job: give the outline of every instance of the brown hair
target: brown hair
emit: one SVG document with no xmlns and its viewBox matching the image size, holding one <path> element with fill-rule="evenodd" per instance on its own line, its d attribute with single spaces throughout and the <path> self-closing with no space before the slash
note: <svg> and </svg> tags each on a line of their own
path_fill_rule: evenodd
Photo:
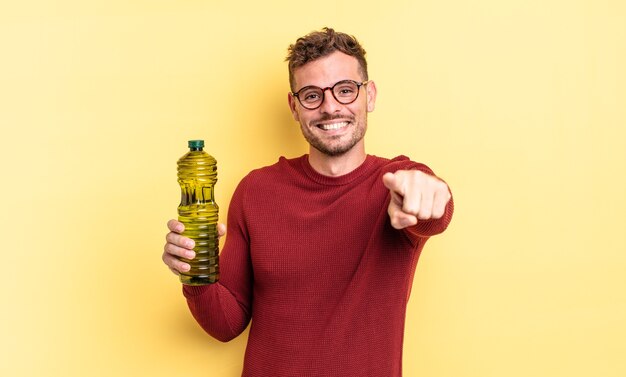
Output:
<svg viewBox="0 0 626 377">
<path fill-rule="evenodd" d="M 289 71 L 289 79 L 291 90 L 295 90 L 294 70 L 308 63 L 337 51 L 344 53 L 357 59 L 360 66 L 360 70 L 363 80 L 368 80 L 367 65 L 365 57 L 366 53 L 355 37 L 340 32 L 336 32 L 331 28 L 325 27 L 320 31 L 314 31 L 298 39 L 295 44 L 289 45 L 287 58 Z"/>
</svg>

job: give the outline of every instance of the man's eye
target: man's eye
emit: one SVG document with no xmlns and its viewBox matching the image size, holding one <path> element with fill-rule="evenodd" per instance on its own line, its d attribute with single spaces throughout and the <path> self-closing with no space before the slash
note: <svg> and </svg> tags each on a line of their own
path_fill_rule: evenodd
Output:
<svg viewBox="0 0 626 377">
<path fill-rule="evenodd" d="M 315 92 L 310 92 L 312 93 L 305 93 L 304 97 L 303 97 L 305 101 L 312 102 L 317 100 L 321 97 L 320 96 L 319 94 Z"/>
<path fill-rule="evenodd" d="M 336 93 L 336 94 L 343 97 L 352 95 L 355 93 L 356 89 L 351 86 L 344 86 L 337 88 Z"/>
</svg>

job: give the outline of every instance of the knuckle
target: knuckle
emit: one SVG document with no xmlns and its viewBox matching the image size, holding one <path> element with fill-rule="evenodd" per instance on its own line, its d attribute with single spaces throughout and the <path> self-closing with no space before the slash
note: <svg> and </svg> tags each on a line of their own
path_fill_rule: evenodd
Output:
<svg viewBox="0 0 626 377">
<path fill-rule="evenodd" d="M 170 248 L 171 248 L 170 243 L 166 243 L 163 249 L 164 250 L 163 257 L 164 258 L 168 255 L 172 254 L 171 253 Z"/>
<path fill-rule="evenodd" d="M 389 214 L 391 223 L 394 228 L 398 228 L 399 222 L 400 224 L 400 219 L 397 213 L 398 212 L 390 212 Z"/>
<path fill-rule="evenodd" d="M 419 184 L 426 181 L 426 180 L 430 177 L 423 172 L 415 169 L 414 174 L 412 174 L 412 181 L 418 184 Z"/>
<path fill-rule="evenodd" d="M 430 210 L 423 210 L 417 215 L 418 219 L 423 220 L 427 220 L 431 218 L 432 216 L 432 214 Z"/>
<path fill-rule="evenodd" d="M 173 267 L 175 263 L 175 259 L 170 255 L 168 254 L 164 254 L 162 258 L 164 264 L 170 268 L 172 268 Z"/>
<path fill-rule="evenodd" d="M 404 212 L 408 214 L 418 214 L 420 210 L 420 207 L 417 205 L 412 204 L 408 204 L 403 207 L 403 212 Z"/>
<path fill-rule="evenodd" d="M 167 258 L 168 260 L 172 260 L 172 258 L 176 258 L 180 256 L 181 254 L 181 249 L 176 246 L 172 244 L 166 244 L 165 248 L 164 249 L 164 258 Z"/>
<path fill-rule="evenodd" d="M 167 226 L 170 231 L 177 234 L 181 234 L 184 230 L 184 226 L 183 225 L 180 221 L 173 219 L 172 219 L 168 221 Z"/>
<path fill-rule="evenodd" d="M 450 196 L 450 195 L 447 184 L 446 183 L 442 181 L 438 181 L 437 184 L 437 190 L 446 196 Z"/>
<path fill-rule="evenodd" d="M 443 215 L 443 211 L 438 211 L 440 210 L 436 211 L 434 211 L 432 215 L 432 218 L 436 219 L 440 219 Z"/>
<path fill-rule="evenodd" d="M 171 219 L 167 222 L 167 226 L 172 232 L 175 228 L 176 220 L 172 219 Z"/>
<path fill-rule="evenodd" d="M 176 246 L 171 240 L 167 240 L 167 242 L 164 247 L 164 249 L 167 253 L 171 254 L 172 252 L 172 248 Z"/>
<path fill-rule="evenodd" d="M 391 222 L 392 227 L 396 229 L 401 229 L 401 222 L 397 219 L 392 219 Z"/>
<path fill-rule="evenodd" d="M 169 233 L 168 233 L 166 237 L 167 245 L 170 245 L 178 247 L 183 247 L 183 248 L 187 246 L 186 239 L 186 238 L 175 233 L 171 232 Z"/>
</svg>

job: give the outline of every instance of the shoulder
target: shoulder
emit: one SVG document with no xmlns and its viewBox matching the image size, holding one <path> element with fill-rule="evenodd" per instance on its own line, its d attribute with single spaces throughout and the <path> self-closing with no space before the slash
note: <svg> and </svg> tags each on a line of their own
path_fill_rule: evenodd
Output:
<svg viewBox="0 0 626 377">
<path fill-rule="evenodd" d="M 272 164 L 254 169 L 245 176 L 242 181 L 249 181 L 264 180 L 281 177 L 290 172 L 296 172 L 301 170 L 303 156 L 295 158 L 288 158 L 281 156 L 278 161 Z"/>
<path fill-rule="evenodd" d="M 399 170 L 419 170 L 430 175 L 434 175 L 433 171 L 424 163 L 416 162 L 412 160 L 408 157 L 404 155 L 400 155 L 390 159 L 376 156 L 372 156 L 382 173 L 383 174 L 389 172 L 395 172 Z"/>
<path fill-rule="evenodd" d="M 295 158 L 287 158 L 281 156 L 278 161 L 270 165 L 260 167 L 252 170 L 242 178 L 238 185 L 238 190 L 248 190 L 249 187 L 253 187 L 256 189 L 267 186 L 272 186 L 290 180 L 295 175 L 301 174 L 302 168 L 301 169 L 303 156 Z"/>
</svg>

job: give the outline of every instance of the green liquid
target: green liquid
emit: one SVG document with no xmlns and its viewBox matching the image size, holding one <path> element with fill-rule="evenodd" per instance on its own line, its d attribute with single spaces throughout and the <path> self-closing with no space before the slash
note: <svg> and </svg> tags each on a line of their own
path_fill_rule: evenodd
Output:
<svg viewBox="0 0 626 377">
<path fill-rule="evenodd" d="M 183 284 L 192 285 L 202 285 L 216 283 L 219 279 L 219 241 L 217 229 L 217 225 L 219 208 L 214 199 L 214 185 L 217 180 L 216 160 L 204 151 L 193 149 L 178 161 L 178 181 L 181 187 L 181 202 L 178 208 L 179 220 L 186 226 L 183 235 L 194 240 L 196 257 L 191 260 L 184 258 L 179 259 L 191 266 L 190 270 L 180 275 L 180 280 Z"/>
</svg>

